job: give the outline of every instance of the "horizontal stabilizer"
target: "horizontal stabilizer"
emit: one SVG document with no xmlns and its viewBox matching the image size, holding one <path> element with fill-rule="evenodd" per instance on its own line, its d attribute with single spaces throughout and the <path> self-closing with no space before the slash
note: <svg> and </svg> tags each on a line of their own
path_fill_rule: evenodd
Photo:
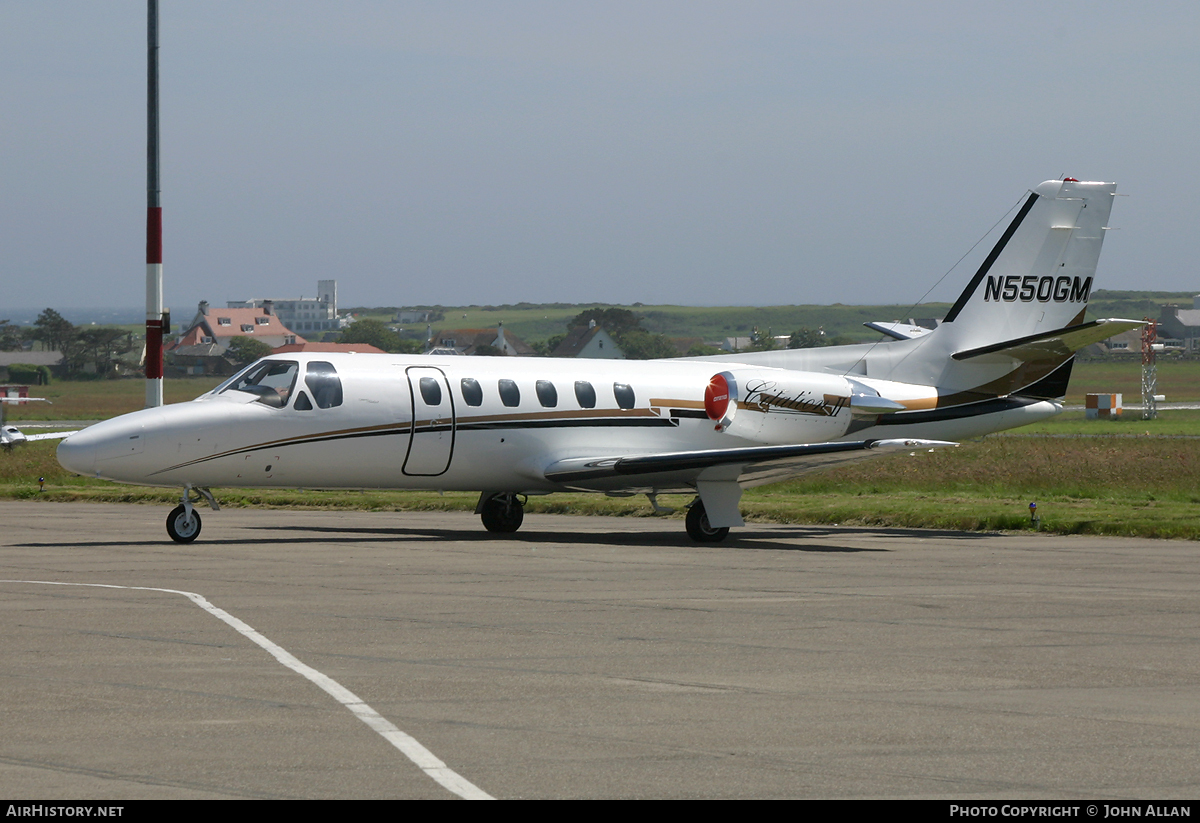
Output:
<svg viewBox="0 0 1200 823">
<path fill-rule="evenodd" d="M 1088 345 L 1105 340 L 1119 333 L 1145 325 L 1146 321 L 1122 319 L 1102 319 L 1082 324 L 1062 328 L 955 353 L 953 359 L 961 361 L 992 355 L 1024 361 L 1045 360 L 1067 356 Z"/>
<path fill-rule="evenodd" d="M 605 486 L 604 481 L 616 478 L 632 480 L 639 475 L 649 480 L 652 475 L 700 479 L 705 471 L 719 467 L 734 468 L 742 485 L 755 485 L 802 474 L 850 461 L 907 449 L 927 449 L 958 445 L 954 442 L 911 439 L 876 440 L 718 449 L 622 457 L 576 458 L 557 461 L 544 470 L 544 477 L 549 481 L 585 488 L 594 483 Z"/>
<path fill-rule="evenodd" d="M 866 327 L 898 340 L 914 339 L 929 334 L 934 330 L 910 323 L 872 321 L 862 324 Z"/>
</svg>

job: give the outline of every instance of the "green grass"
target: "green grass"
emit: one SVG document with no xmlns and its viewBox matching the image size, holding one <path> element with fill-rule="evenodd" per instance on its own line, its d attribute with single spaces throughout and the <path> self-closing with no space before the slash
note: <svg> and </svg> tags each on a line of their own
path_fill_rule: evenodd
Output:
<svg viewBox="0 0 1200 823">
<path fill-rule="evenodd" d="M 751 521 L 985 530 L 1029 528 L 1028 503 L 1037 501 L 1044 531 L 1066 534 L 1099 534 L 1200 539 L 1200 439 L 1151 437 L 996 437 L 956 448 L 866 460 L 800 480 L 747 491 L 741 509 Z M 179 498 L 178 490 L 129 487 L 71 475 L 56 464 L 53 443 L 35 443 L 9 453 L 0 453 L 0 498 L 54 501 L 93 501 L 171 504 Z M 370 510 L 473 510 L 477 496 L 472 493 L 220 489 L 216 495 L 223 506 L 289 507 Z M 651 516 L 645 498 L 608 498 L 601 495 L 563 494 L 530 498 L 528 512 Z M 37 477 L 46 478 L 46 492 L 38 492 Z M 662 502 L 682 506 L 687 497 Z"/>
<path fill-rule="evenodd" d="M 805 305 L 757 307 L 696 307 L 665 305 L 618 306 L 634 311 L 643 317 L 642 326 L 648 331 L 674 337 L 697 337 L 708 340 L 747 335 L 756 326 L 765 331 L 769 328 L 775 335 L 785 335 L 804 327 L 815 329 L 823 326 L 828 336 L 845 335 L 859 341 L 874 341 L 880 336 L 862 326 L 863 322 L 900 320 L 912 317 L 941 317 L 949 310 L 949 304 L 929 304 L 916 308 L 898 305 L 852 306 L 838 304 L 831 306 Z M 432 324 L 434 329 L 461 328 L 494 328 L 500 321 L 510 331 L 526 341 L 538 341 L 566 333 L 566 322 L 591 306 L 603 308 L 614 304 L 593 304 L 532 306 L 523 304 L 515 306 L 487 306 L 445 307 L 445 319 Z M 359 316 L 382 320 L 391 324 L 393 314 L 368 311 Z M 426 324 L 409 324 L 423 332 Z"/>
<path fill-rule="evenodd" d="M 143 409 L 145 399 L 145 381 L 141 379 L 113 379 L 80 381 L 58 380 L 46 386 L 30 386 L 30 395 L 47 398 L 51 403 L 10 404 L 6 412 L 8 421 L 18 424 L 23 420 L 100 420 Z M 215 377 L 196 377 L 164 380 L 164 399 L 168 404 L 188 401 L 214 388 L 223 379 Z"/>
<path fill-rule="evenodd" d="M 1126 409 L 1121 417 L 1114 419 L 1087 420 L 1084 411 L 1067 411 L 1049 420 L 1000 433 L 997 437 L 1009 436 L 1024 437 L 1044 435 L 1065 435 L 1110 437 L 1118 436 L 1131 437 L 1200 437 L 1200 410 L 1182 409 L 1170 409 L 1160 410 L 1155 420 L 1142 420 L 1140 410 Z"/>
</svg>

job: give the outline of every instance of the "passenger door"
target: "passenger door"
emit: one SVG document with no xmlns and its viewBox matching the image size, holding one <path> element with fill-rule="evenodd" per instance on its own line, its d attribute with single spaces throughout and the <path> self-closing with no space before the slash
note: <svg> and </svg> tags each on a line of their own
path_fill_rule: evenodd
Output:
<svg viewBox="0 0 1200 823">
<path fill-rule="evenodd" d="M 402 470 L 404 474 L 412 476 L 436 476 L 447 472 L 452 457 L 455 434 L 455 421 L 453 399 L 447 378 L 440 369 L 432 367 L 408 367 L 406 371 L 411 396 L 411 430 L 409 447 Z"/>
</svg>

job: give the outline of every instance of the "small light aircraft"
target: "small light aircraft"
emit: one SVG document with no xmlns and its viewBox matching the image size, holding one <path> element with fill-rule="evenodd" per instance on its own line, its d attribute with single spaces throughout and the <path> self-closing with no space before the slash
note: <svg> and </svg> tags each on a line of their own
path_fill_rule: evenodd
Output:
<svg viewBox="0 0 1200 823">
<path fill-rule="evenodd" d="M 520 528 L 526 496 L 568 491 L 647 495 L 657 511 L 660 493 L 696 495 L 686 517 L 687 533 L 698 542 L 718 541 L 742 521 L 737 505 L 744 489 L 886 452 L 932 448 L 1041 420 L 1061 411 L 1075 350 L 1141 324 L 1141 320 L 1084 320 L 1116 185 L 1067 179 L 1044 182 L 1032 191 L 937 329 L 930 331 L 899 324 L 878 324 L 892 340 L 872 344 L 640 362 L 506 357 L 482 358 L 365 354 L 274 355 L 258 361 L 195 401 L 135 412 L 97 424 L 68 437 L 58 447 L 58 461 L 72 472 L 133 484 L 183 487 L 182 502 L 168 515 L 167 532 L 177 542 L 192 542 L 201 531 L 201 519 L 193 504 L 205 500 L 216 511 L 212 486 L 383 489 L 478 490 L 477 512 L 488 531 L 510 534 Z"/>
<path fill-rule="evenodd" d="M 52 402 L 45 398 L 15 397 L 0 397 L 0 448 L 10 451 L 16 446 L 35 441 L 64 438 L 73 432 L 60 432 L 28 435 L 15 426 L 6 423 L 4 411 L 6 404 L 13 403 L 23 404 L 27 402 Z"/>
</svg>

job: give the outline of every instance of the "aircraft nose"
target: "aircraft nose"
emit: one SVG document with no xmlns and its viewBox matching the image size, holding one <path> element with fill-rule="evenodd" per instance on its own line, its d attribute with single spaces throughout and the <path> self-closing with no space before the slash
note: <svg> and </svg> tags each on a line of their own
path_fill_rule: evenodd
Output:
<svg viewBox="0 0 1200 823">
<path fill-rule="evenodd" d="M 86 429 L 75 433 L 62 440 L 58 445 L 56 453 L 57 459 L 61 466 L 69 471 L 81 475 L 91 475 L 95 472 L 96 458 L 96 451 L 94 437 L 89 436 Z"/>
<path fill-rule="evenodd" d="M 93 425 L 64 439 L 58 447 L 57 457 L 61 465 L 70 471 L 86 476 L 102 476 L 111 479 L 121 479 L 130 471 L 138 470 L 138 456 L 142 454 L 146 440 L 146 423 L 157 421 L 158 409 L 132 413 Z"/>
</svg>

